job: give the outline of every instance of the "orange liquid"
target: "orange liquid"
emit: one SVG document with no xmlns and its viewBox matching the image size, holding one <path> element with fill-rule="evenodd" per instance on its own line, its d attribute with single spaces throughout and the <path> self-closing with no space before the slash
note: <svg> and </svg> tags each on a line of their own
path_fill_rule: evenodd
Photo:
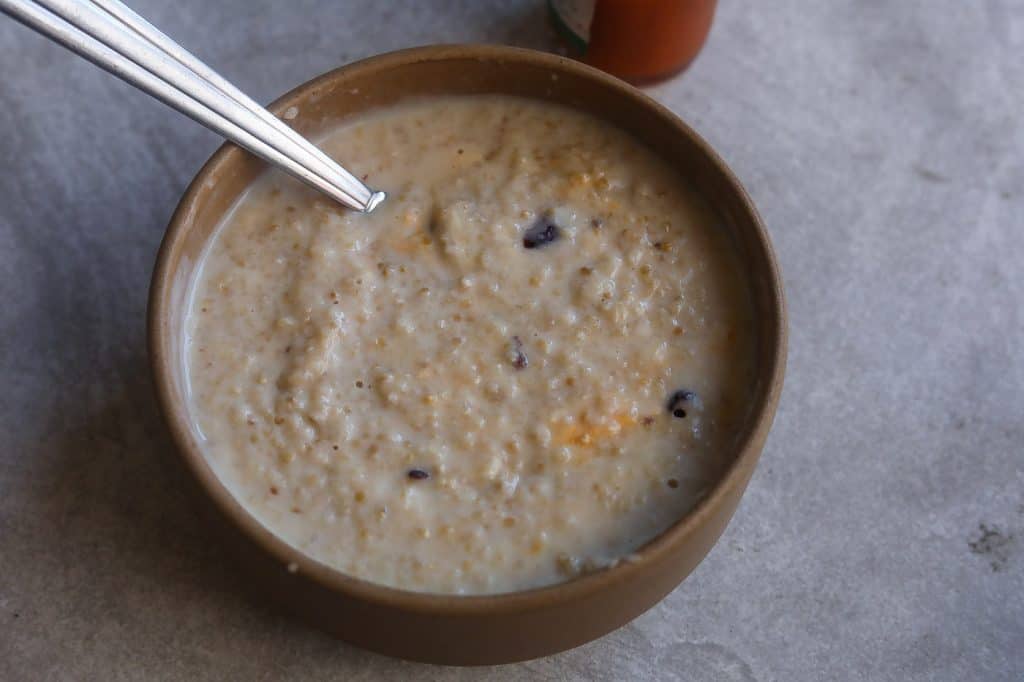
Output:
<svg viewBox="0 0 1024 682">
<path fill-rule="evenodd" d="M 688 66 L 702 48 L 710 29 L 717 0 L 597 0 L 585 62 L 612 74 L 633 82 L 651 82 L 671 76 Z"/>
</svg>

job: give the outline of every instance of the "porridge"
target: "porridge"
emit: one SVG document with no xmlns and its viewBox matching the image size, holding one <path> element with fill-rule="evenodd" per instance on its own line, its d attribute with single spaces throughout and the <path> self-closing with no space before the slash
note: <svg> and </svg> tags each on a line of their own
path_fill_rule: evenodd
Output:
<svg viewBox="0 0 1024 682">
<path fill-rule="evenodd" d="M 684 515 L 716 481 L 744 419 L 753 379 L 752 307 L 730 243 L 713 212 L 656 156 L 622 132 L 587 115 L 531 100 L 501 97 L 449 97 L 411 102 L 349 121 L 323 139 L 321 147 L 390 196 L 371 216 L 351 212 L 278 172 L 267 172 L 250 188 L 219 227 L 193 285 L 186 325 L 190 407 L 209 464 L 248 510 L 276 535 L 313 558 L 358 578 L 414 591 L 473 594 L 507 592 L 556 583 L 621 561 Z"/>
</svg>

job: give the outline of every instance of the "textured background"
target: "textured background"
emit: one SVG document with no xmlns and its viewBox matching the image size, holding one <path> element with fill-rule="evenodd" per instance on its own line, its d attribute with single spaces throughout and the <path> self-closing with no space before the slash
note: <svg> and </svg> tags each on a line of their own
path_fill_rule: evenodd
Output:
<svg viewBox="0 0 1024 682">
<path fill-rule="evenodd" d="M 0 395 L 0 679 L 407 679 L 415 673 L 431 679 L 1020 680 L 1024 677 L 1024 3 L 1019 0 L 775 0 L 723 3 L 706 51 L 687 75 L 650 90 L 708 137 L 747 185 L 770 227 L 782 265 L 792 315 L 789 372 L 776 426 L 745 500 L 722 540 L 685 584 L 632 625 L 578 650 L 530 663 L 479 671 L 417 666 L 362 652 L 269 612 L 238 589 L 231 565 L 188 501 L 151 393 L 144 346 L 144 310 L 149 274 L 165 223 L 190 177 L 219 143 L 212 134 L 4 18 L 0 20 L 0 371 L 6 389 Z M 375 53 L 428 42 L 487 41 L 546 48 L 555 46 L 540 0 L 439 2 L 134 0 L 138 10 L 263 102 L 328 68 Z"/>
</svg>

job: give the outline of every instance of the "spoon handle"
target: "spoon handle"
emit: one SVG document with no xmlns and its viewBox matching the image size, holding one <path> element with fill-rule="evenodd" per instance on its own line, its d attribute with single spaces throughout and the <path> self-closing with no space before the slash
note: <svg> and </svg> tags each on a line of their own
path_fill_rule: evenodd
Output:
<svg viewBox="0 0 1024 682">
<path fill-rule="evenodd" d="M 369 212 L 384 199 L 384 193 L 373 191 L 304 138 L 134 12 L 117 0 L 0 0 L 0 10 L 15 19 L 206 126 L 338 201 L 359 211 Z"/>
</svg>

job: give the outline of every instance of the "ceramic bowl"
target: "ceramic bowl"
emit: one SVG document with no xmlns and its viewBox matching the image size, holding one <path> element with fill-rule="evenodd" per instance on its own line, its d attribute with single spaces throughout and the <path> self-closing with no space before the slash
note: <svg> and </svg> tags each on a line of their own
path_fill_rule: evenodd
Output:
<svg viewBox="0 0 1024 682">
<path fill-rule="evenodd" d="M 216 225 L 245 189 L 267 165 L 231 144 L 222 145 L 196 176 L 176 209 L 160 249 L 151 286 L 148 316 L 149 350 L 159 403 L 178 451 L 236 558 L 239 570 L 265 599 L 355 645 L 402 658 L 445 664 L 493 664 L 549 655 L 595 639 L 640 615 L 676 587 L 701 561 L 726 527 L 750 478 L 771 425 L 783 381 L 786 341 L 785 308 L 778 267 L 766 232 L 746 192 L 716 153 L 673 113 L 629 85 L 578 62 L 548 54 L 506 47 L 469 45 L 416 48 L 374 57 L 330 72 L 294 89 L 269 107 L 277 116 L 289 111 L 289 123 L 305 135 L 315 136 L 348 117 L 414 97 L 491 93 L 529 97 L 587 111 L 628 132 L 667 161 L 710 202 L 733 237 L 756 306 L 758 379 L 751 392 L 751 416 L 731 452 L 721 453 L 732 462 L 710 493 L 687 515 L 637 552 L 637 559 L 562 584 L 522 592 L 485 596 L 454 596 L 408 592 L 358 580 L 311 559 L 272 534 L 243 508 L 206 462 L 186 407 L 183 321 L 189 284 Z"/>
</svg>

